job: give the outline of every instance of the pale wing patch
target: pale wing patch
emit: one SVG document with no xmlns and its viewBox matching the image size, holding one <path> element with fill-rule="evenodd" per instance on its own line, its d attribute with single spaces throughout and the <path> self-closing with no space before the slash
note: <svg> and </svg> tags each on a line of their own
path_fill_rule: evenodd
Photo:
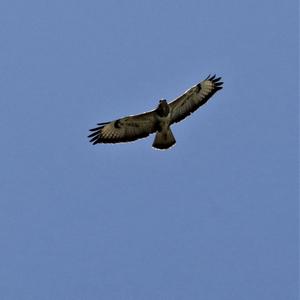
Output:
<svg viewBox="0 0 300 300">
<path fill-rule="evenodd" d="M 101 143 L 113 143 L 128 142 L 143 138 L 156 131 L 156 120 L 153 112 L 150 112 L 139 115 L 126 117 L 110 122 L 97 124 L 100 126 L 89 131 L 94 132 L 87 137 L 91 138 L 90 142 L 94 144 Z"/>
<path fill-rule="evenodd" d="M 215 76 L 205 78 L 205 80 L 198 84 L 193 87 L 187 91 L 181 96 L 169 104 L 171 108 L 171 115 L 172 123 L 178 122 L 188 116 L 202 105 L 206 103 L 212 96 L 216 92 L 221 89 L 223 82 L 218 81 L 222 78 L 215 78 Z"/>
</svg>

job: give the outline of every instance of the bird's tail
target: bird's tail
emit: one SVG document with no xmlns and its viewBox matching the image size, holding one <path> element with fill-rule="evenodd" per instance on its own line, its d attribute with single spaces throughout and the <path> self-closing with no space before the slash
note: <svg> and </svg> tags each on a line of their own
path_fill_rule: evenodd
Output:
<svg viewBox="0 0 300 300">
<path fill-rule="evenodd" d="M 168 129 L 164 129 L 160 132 L 157 132 L 157 133 L 154 140 L 152 147 L 163 150 L 163 149 L 167 149 L 174 145 L 176 142 L 176 141 L 170 128 L 166 128 Z"/>
</svg>

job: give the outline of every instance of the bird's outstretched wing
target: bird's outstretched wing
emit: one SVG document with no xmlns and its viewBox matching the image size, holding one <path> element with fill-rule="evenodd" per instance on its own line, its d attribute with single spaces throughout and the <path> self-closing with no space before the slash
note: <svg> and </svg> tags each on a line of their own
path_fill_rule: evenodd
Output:
<svg viewBox="0 0 300 300">
<path fill-rule="evenodd" d="M 93 133 L 88 136 L 93 144 L 102 143 L 115 143 L 128 142 L 147 137 L 150 134 L 157 130 L 156 125 L 155 111 L 151 111 L 142 114 L 131 116 L 124 117 L 114 121 L 96 124 L 100 126 L 89 130 Z"/>
<path fill-rule="evenodd" d="M 198 84 L 189 89 L 185 93 L 169 104 L 171 109 L 171 123 L 179 122 L 188 116 L 202 105 L 206 103 L 218 90 L 222 89 L 223 82 L 220 81 L 221 77 L 216 78 L 216 75 L 212 76 L 209 76 L 204 80 Z"/>
</svg>

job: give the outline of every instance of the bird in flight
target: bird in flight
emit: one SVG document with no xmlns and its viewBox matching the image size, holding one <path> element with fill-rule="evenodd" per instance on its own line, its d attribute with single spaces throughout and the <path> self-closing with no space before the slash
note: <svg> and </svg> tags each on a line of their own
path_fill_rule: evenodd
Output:
<svg viewBox="0 0 300 300">
<path fill-rule="evenodd" d="M 99 123 L 97 127 L 89 130 L 93 133 L 88 136 L 92 144 L 105 143 L 121 143 L 134 141 L 148 136 L 153 133 L 156 133 L 154 141 L 152 145 L 154 148 L 163 150 L 169 148 L 174 145 L 176 141 L 170 128 L 172 124 L 179 122 L 188 116 L 209 100 L 217 91 L 222 89 L 223 82 L 220 81 L 221 77 L 216 78 L 216 75 L 212 76 L 208 76 L 206 79 L 189 89 L 183 94 L 173 101 L 169 103 L 164 99 L 160 100 L 157 108 L 149 112 L 125 117 L 109 122 Z"/>
</svg>

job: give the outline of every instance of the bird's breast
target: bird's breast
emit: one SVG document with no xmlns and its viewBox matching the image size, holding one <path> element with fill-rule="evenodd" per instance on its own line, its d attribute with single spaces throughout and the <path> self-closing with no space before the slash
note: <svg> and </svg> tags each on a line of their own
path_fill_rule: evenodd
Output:
<svg viewBox="0 0 300 300">
<path fill-rule="evenodd" d="M 164 129 L 167 129 L 169 126 L 171 122 L 171 115 L 169 112 L 167 116 L 160 117 L 162 116 L 157 116 L 158 126 L 160 129 L 160 131 Z"/>
</svg>

